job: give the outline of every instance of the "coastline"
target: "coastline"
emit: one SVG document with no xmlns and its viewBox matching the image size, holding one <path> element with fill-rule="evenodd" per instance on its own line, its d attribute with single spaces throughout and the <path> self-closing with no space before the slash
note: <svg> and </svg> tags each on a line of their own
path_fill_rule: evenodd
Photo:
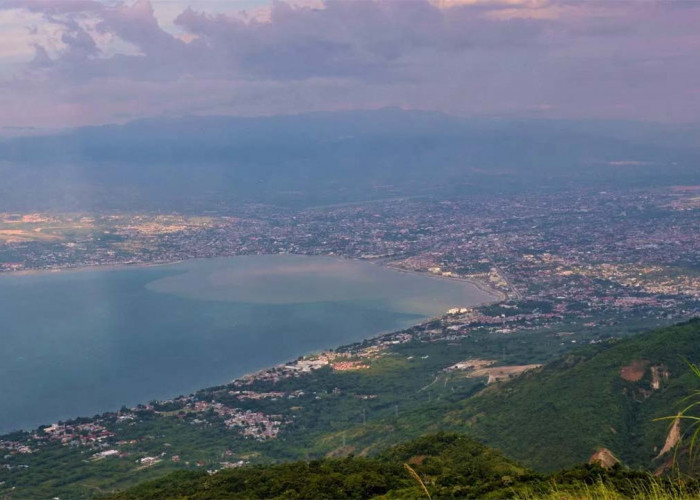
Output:
<svg viewBox="0 0 700 500">
<path fill-rule="evenodd" d="M 222 374 L 222 383 L 229 384 L 266 372 L 276 367 L 292 364 L 307 357 L 340 350 L 348 348 L 362 342 L 376 342 L 411 328 L 417 327 L 445 317 L 447 310 L 438 315 L 416 318 L 416 322 L 405 325 L 397 329 L 390 329 L 373 333 L 357 341 L 338 345 L 329 345 L 323 348 L 306 352 L 293 359 L 288 359 L 279 363 L 263 366 L 257 369 L 240 374 L 231 379 Z M 0 277 L 5 276 L 24 276 L 58 274 L 73 272 L 92 272 L 111 271 L 159 267 L 198 260 L 210 260 L 208 259 L 188 259 L 178 261 L 133 263 L 98 265 L 88 265 L 49 270 L 40 269 L 16 271 L 0 273 Z M 470 279 L 435 275 L 435 274 L 407 269 L 401 269 L 386 265 L 385 262 L 374 260 L 325 255 L 285 254 L 259 254 L 263 255 L 297 255 L 303 257 L 325 257 L 374 264 L 398 272 L 437 279 L 463 282 L 471 285 L 491 298 L 465 307 L 474 308 L 502 301 L 504 294 L 490 289 L 483 284 Z M 17 431 L 32 431 L 36 427 L 20 427 Z M 99 414 L 109 413 L 115 410 L 106 409 Z M 80 418 L 82 415 L 75 415 L 70 418 Z M 193 393 L 200 389 L 204 389 L 208 387 L 198 387 Z M 0 437 L 9 434 L 3 432 Z"/>
<path fill-rule="evenodd" d="M 478 307 L 504 301 L 508 299 L 507 294 L 493 288 L 479 280 L 467 278 L 451 276 L 445 276 L 434 274 L 429 272 L 405 269 L 386 265 L 384 266 L 395 271 L 410 274 L 412 274 L 450 281 L 456 281 L 470 284 L 474 286 L 484 293 L 493 296 L 497 300 L 491 301 L 487 301 L 471 307 Z M 365 262 L 372 263 L 372 261 L 357 259 Z M 376 264 L 383 265 L 377 261 Z"/>
<path fill-rule="evenodd" d="M 436 279 L 461 282 L 471 284 L 485 294 L 494 296 L 495 301 L 487 301 L 471 307 L 478 307 L 507 300 L 507 294 L 493 288 L 479 280 L 452 276 L 443 276 L 427 272 L 400 268 L 385 264 L 393 261 L 384 258 L 376 259 L 367 259 L 333 255 L 275 253 L 273 254 L 244 254 L 205 258 L 197 258 L 150 262 L 129 262 L 105 264 L 82 264 L 73 267 L 69 266 L 52 269 L 25 269 L 13 271 L 0 271 L 0 279 L 4 276 L 28 276 L 48 274 L 59 274 L 73 272 L 88 272 L 115 271 L 129 269 L 134 269 L 169 266 L 192 261 L 250 256 L 277 255 L 294 255 L 308 257 L 319 257 L 334 258 L 371 264 L 382 266 L 393 271 Z"/>
<path fill-rule="evenodd" d="M 10 271 L 0 271 L 0 278 L 7 276 L 24 276 L 45 275 L 60 274 L 72 272 L 92 272 L 111 271 L 168 266 L 185 262 L 196 259 L 187 259 L 183 260 L 178 260 L 158 262 L 130 262 L 106 264 L 83 264 L 72 267 L 70 266 L 53 269 L 45 269 L 41 268 Z"/>
</svg>

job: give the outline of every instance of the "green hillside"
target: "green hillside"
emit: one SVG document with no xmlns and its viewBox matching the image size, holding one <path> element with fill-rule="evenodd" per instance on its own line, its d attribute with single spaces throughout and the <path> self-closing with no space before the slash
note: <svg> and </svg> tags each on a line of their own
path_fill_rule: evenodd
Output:
<svg viewBox="0 0 700 500">
<path fill-rule="evenodd" d="M 401 435 L 409 436 L 431 429 L 458 429 L 469 435 L 440 433 L 397 445 L 372 457 L 332 458 L 225 470 L 212 475 L 201 472 L 178 473 L 128 490 L 114 498 L 297 498 L 301 497 L 392 498 L 421 497 L 425 493 L 403 464 L 409 464 L 425 483 L 432 497 L 605 498 L 651 497 L 662 498 L 697 498 L 699 493 L 686 489 L 693 487 L 625 468 L 662 470 L 670 464 L 673 450 L 659 456 L 669 433 L 670 423 L 654 420 L 677 413 L 684 405 L 682 400 L 696 391 L 700 382 L 687 364 L 700 362 L 700 319 L 648 332 L 630 338 L 586 346 L 510 381 L 489 385 L 476 396 L 407 412 L 382 431 L 381 426 L 365 426 L 347 430 L 349 449 L 360 449 L 362 443 L 377 451 Z M 581 466 L 603 447 L 623 463 L 608 471 L 589 465 Z M 474 439 L 504 451 L 502 453 L 478 443 Z M 690 427 L 682 423 L 681 430 L 686 433 Z M 522 466 L 505 456 L 515 458 Z"/>
<path fill-rule="evenodd" d="M 374 458 L 358 458 L 328 459 L 225 470 L 212 475 L 205 472 L 177 472 L 160 479 L 144 483 L 113 496 L 112 500 L 169 499 L 308 498 L 428 498 L 532 498 L 600 498 L 611 499 L 653 496 L 662 499 L 698 497 L 697 483 L 691 482 L 685 484 L 654 478 L 648 474 L 617 467 L 607 470 L 595 465 L 583 465 L 547 476 L 539 475 L 506 458 L 501 454 L 462 435 L 439 433 L 393 447 Z"/>
<path fill-rule="evenodd" d="M 328 366 L 296 376 L 209 388 L 192 395 L 66 422 L 66 432 L 108 434 L 99 442 L 82 444 L 77 436 L 67 443 L 53 438 L 53 428 L 4 435 L 0 443 L 6 449 L 0 473 L 0 496 L 10 494 L 15 498 L 94 498 L 178 471 L 187 477 L 208 471 L 226 470 L 234 463 L 254 467 L 298 460 L 341 459 L 350 455 L 373 458 L 389 447 L 441 431 L 458 432 L 494 448 L 541 474 L 586 462 L 599 447 L 607 448 L 627 466 L 656 470 L 669 460 L 671 452 L 655 460 L 666 439 L 669 423 L 653 419 L 677 413 L 683 399 L 700 386 L 685 361 L 700 362 L 700 320 L 639 334 L 624 340 L 600 340 L 600 330 L 576 332 L 580 347 L 567 352 L 556 332 L 531 332 L 500 335 L 478 332 L 448 342 L 434 341 L 427 335 L 406 343 L 390 343 L 383 337 L 376 341 L 387 343 L 381 347 L 368 341 L 346 349 L 343 359 L 360 360 L 368 365 L 364 369 L 337 371 Z M 276 416 L 286 422 L 275 439 L 257 440 L 228 427 L 224 420 L 247 411 L 254 417 Z M 441 324 L 435 321 L 419 327 L 433 333 Z M 453 369 L 458 364 L 481 363 L 482 368 Z M 495 383 L 488 373 L 510 372 Z M 262 396 L 255 399 L 240 399 L 241 393 Z M 520 376 L 510 370 L 530 367 Z"/>
<path fill-rule="evenodd" d="M 670 423 L 654 421 L 655 418 L 676 414 L 682 407 L 682 399 L 698 388 L 698 380 L 688 367 L 687 362 L 697 363 L 700 359 L 700 319 L 685 323 L 652 331 L 623 340 L 589 347 L 570 353 L 538 370 L 527 373 L 515 380 L 497 387 L 491 386 L 475 397 L 465 401 L 460 409 L 449 412 L 445 420 L 454 423 L 462 423 L 469 434 L 505 451 L 509 455 L 539 470 L 551 470 L 587 460 L 600 447 L 608 448 L 627 465 L 657 468 L 669 457 L 670 453 L 656 459 L 664 444 Z"/>
<path fill-rule="evenodd" d="M 421 496 L 420 486 L 405 468 L 405 462 L 430 482 L 430 489 L 443 495 L 479 496 L 502 488 L 517 480 L 528 478 L 529 474 L 525 469 L 493 450 L 460 435 L 452 434 L 440 434 L 424 437 L 412 442 L 394 447 L 375 458 L 357 458 L 327 459 L 225 470 L 211 476 L 205 473 L 175 473 L 163 479 L 145 483 L 116 496 L 117 499 L 157 498 L 366 498 L 393 493 L 401 497 Z"/>
<path fill-rule="evenodd" d="M 382 426 L 356 426 L 347 430 L 348 448 L 358 450 L 375 450 L 431 432 L 446 430 L 462 432 L 539 471 L 548 472 L 588 461 L 598 449 L 607 448 L 625 465 L 653 470 L 668 467 L 673 451 L 658 456 L 664 447 L 671 422 L 654 420 L 676 414 L 684 406 L 682 400 L 698 389 L 700 382 L 687 364 L 700 362 L 700 320 L 696 319 L 685 323 L 653 330 L 621 340 L 611 340 L 578 348 L 536 370 L 529 371 L 509 381 L 490 384 L 473 396 L 456 399 L 445 398 L 439 402 L 406 412 L 399 418 Z M 690 428 L 686 423 L 680 428 L 684 432 Z M 325 441 L 322 434 L 317 442 Z"/>
</svg>

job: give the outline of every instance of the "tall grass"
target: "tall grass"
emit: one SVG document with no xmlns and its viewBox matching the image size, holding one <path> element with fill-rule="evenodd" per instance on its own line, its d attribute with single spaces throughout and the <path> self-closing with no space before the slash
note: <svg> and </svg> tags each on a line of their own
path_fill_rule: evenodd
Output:
<svg viewBox="0 0 700 500">
<path fill-rule="evenodd" d="M 675 483 L 650 477 L 648 481 L 631 483 L 630 487 L 624 493 L 602 479 L 591 485 L 583 483 L 559 486 L 552 484 L 550 488 L 537 491 L 519 492 L 512 497 L 519 500 L 617 500 L 643 499 L 647 500 L 673 500 L 700 499 L 700 490 L 686 486 L 682 483 Z"/>
<path fill-rule="evenodd" d="M 419 484 L 423 492 L 429 500 L 433 500 L 424 482 L 412 467 L 408 463 L 404 463 L 404 467 L 415 481 Z"/>
<path fill-rule="evenodd" d="M 700 390 L 696 390 L 682 400 L 685 406 L 677 415 L 664 417 L 655 420 L 670 420 L 672 426 L 674 422 L 679 421 L 689 423 L 687 430 L 683 432 L 679 441 L 676 445 L 673 460 L 679 475 L 681 470 L 678 466 L 678 455 L 685 443 L 684 438 L 690 437 L 687 441 L 688 449 L 689 466 L 692 472 L 695 468 L 695 463 L 700 445 L 700 416 L 694 415 L 700 405 Z M 700 366 L 689 362 L 685 360 L 694 375 L 700 380 Z"/>
</svg>

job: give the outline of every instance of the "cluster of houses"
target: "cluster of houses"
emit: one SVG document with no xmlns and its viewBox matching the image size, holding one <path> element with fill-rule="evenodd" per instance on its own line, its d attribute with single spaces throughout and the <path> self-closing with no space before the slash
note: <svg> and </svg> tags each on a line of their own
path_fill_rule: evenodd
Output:
<svg viewBox="0 0 700 500">
<path fill-rule="evenodd" d="M 114 436 L 114 433 L 108 430 L 103 426 L 94 422 L 87 422 L 76 424 L 61 424 L 57 423 L 41 428 L 33 436 L 33 438 L 40 441 L 45 440 L 73 446 L 84 446 L 93 445 L 101 443 L 106 439 Z"/>
</svg>

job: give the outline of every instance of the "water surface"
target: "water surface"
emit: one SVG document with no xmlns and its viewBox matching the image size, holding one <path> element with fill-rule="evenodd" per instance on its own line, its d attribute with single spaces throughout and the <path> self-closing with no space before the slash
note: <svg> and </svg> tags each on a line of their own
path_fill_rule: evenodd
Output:
<svg viewBox="0 0 700 500">
<path fill-rule="evenodd" d="M 494 299 L 468 283 L 398 272 L 369 263 L 329 258 L 280 255 L 241 257 L 186 262 L 167 266 L 0 276 L 0 433 L 83 415 L 89 415 L 155 399 L 167 398 L 226 382 L 248 372 L 292 359 L 302 354 L 371 337 L 381 332 L 403 328 L 456 306 L 466 306 Z"/>
</svg>

